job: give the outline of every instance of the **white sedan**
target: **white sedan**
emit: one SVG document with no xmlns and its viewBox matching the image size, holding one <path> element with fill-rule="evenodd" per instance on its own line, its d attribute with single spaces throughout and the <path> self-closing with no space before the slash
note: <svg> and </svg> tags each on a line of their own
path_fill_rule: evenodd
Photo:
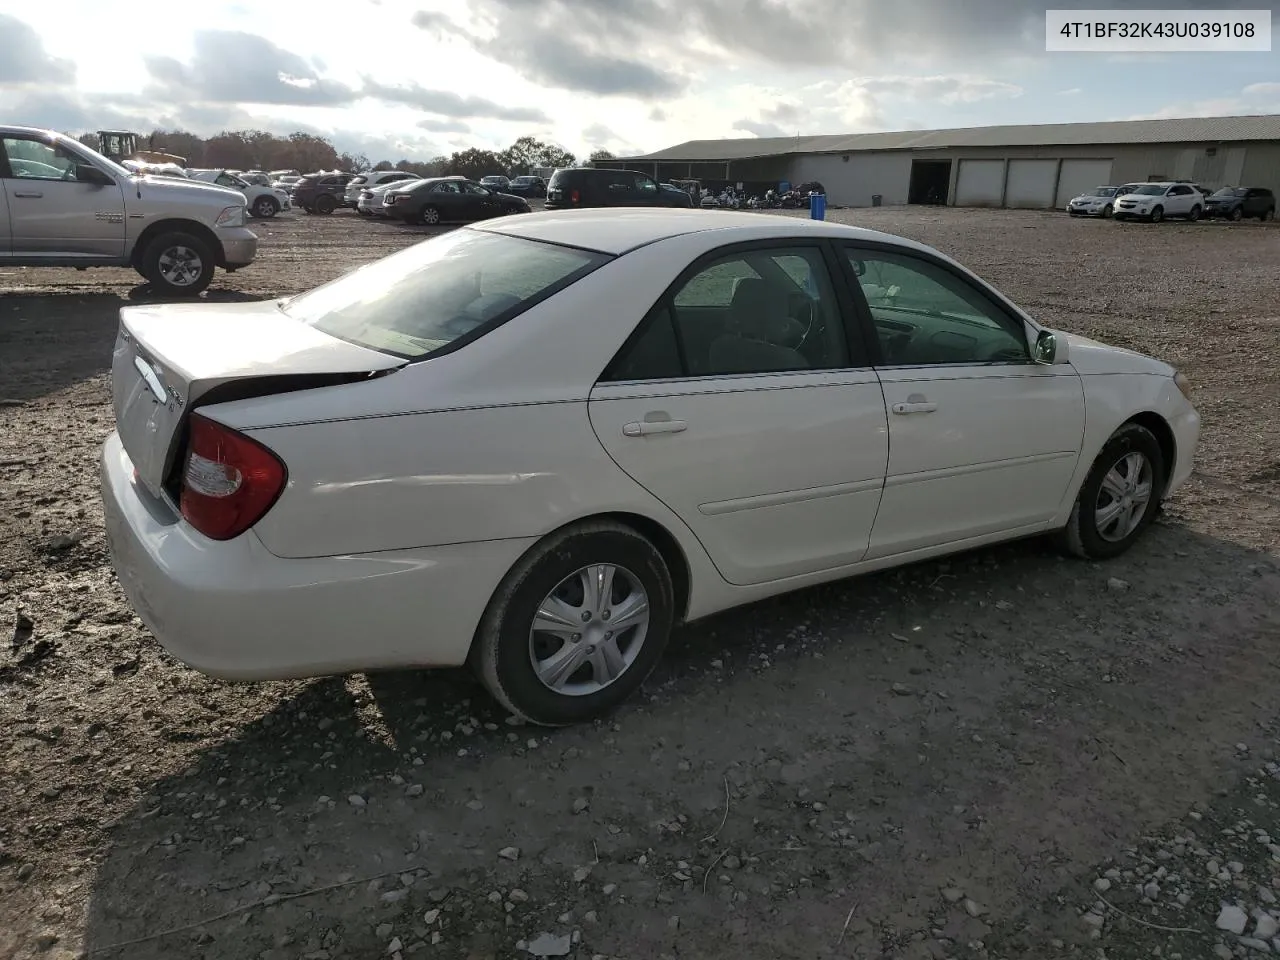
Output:
<svg viewBox="0 0 1280 960">
<path fill-rule="evenodd" d="M 676 624 L 798 588 L 1024 536 L 1053 533 L 1075 555 L 1103 560 L 1128 550 L 1191 471 L 1200 425 L 1185 378 L 1159 360 L 1045 328 L 952 259 L 913 241 L 828 222 L 719 211 L 635 209 L 555 212 L 498 218 L 429 239 L 293 299 L 258 303 L 145 305 L 123 307 L 112 384 L 117 427 L 102 451 L 102 492 L 114 565 L 136 612 L 174 656 L 213 676 L 249 681 L 389 668 L 472 665 L 498 700 L 515 714 L 549 726 L 594 718 L 632 694 L 655 665 Z"/>
<path fill-rule="evenodd" d="M 1114 211 L 1114 204 L 1120 187 L 1112 186 L 1099 186 L 1084 194 L 1071 198 L 1066 207 L 1066 211 L 1072 216 L 1086 216 L 1106 218 L 1110 218 Z"/>
</svg>

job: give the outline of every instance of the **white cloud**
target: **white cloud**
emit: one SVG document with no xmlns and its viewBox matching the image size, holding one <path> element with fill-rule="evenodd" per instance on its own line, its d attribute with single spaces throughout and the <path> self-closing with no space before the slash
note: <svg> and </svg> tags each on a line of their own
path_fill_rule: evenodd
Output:
<svg viewBox="0 0 1280 960">
<path fill-rule="evenodd" d="M 1079 87 L 1074 87 L 1058 91 L 1056 95 L 1063 96 L 1076 96 L 1083 93 L 1083 89 Z"/>
</svg>

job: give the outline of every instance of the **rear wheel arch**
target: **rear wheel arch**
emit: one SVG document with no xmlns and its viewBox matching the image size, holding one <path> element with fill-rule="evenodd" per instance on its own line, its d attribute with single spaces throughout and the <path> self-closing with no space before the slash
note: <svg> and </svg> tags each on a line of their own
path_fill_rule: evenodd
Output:
<svg viewBox="0 0 1280 960">
<path fill-rule="evenodd" d="M 143 256 L 153 239 L 165 233 L 184 232 L 196 236 L 207 244 L 215 260 L 216 266 L 225 267 L 225 255 L 221 242 L 211 229 L 198 221 L 177 218 L 158 221 L 149 225 L 136 240 L 130 258 L 130 264 L 136 269 L 140 268 Z"/>
<path fill-rule="evenodd" d="M 600 523 L 614 523 L 627 527 L 650 542 L 662 557 L 671 579 L 674 595 L 673 607 L 677 624 L 684 622 L 687 616 L 692 587 L 692 572 L 686 552 L 676 539 L 662 523 L 648 516 L 624 511 L 615 511 L 584 515 L 545 532 L 514 561 L 509 569 L 514 569 L 548 540 L 559 537 L 576 528 L 583 528 Z M 491 604 L 501 587 L 497 586 L 487 603 Z"/>
</svg>

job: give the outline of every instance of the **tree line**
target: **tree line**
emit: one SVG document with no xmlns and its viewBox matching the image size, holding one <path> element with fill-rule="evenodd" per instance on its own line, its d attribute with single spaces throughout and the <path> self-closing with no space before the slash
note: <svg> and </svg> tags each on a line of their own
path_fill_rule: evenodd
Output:
<svg viewBox="0 0 1280 960">
<path fill-rule="evenodd" d="M 424 176 L 459 175 L 474 179 L 494 174 L 516 177 L 544 167 L 556 168 L 574 166 L 578 158 L 560 146 L 525 135 L 501 151 L 472 148 L 423 161 L 382 159 L 374 161 L 362 154 L 339 153 L 330 140 L 301 131 L 282 136 L 259 130 L 225 131 L 206 139 L 186 131 L 157 129 L 138 139 L 138 147 L 186 157 L 188 167 L 251 170 L 297 169 L 303 173 L 336 169 L 354 173 L 398 169 Z M 606 150 L 592 152 L 587 163 L 614 157 Z M 84 133 L 79 139 L 97 150 L 98 136 Z"/>
</svg>

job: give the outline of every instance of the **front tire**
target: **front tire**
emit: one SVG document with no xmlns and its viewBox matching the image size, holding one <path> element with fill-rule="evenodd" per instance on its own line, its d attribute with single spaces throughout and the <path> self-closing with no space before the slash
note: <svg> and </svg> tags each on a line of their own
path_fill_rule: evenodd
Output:
<svg viewBox="0 0 1280 960">
<path fill-rule="evenodd" d="M 322 215 L 329 215 L 333 213 L 336 208 L 336 202 L 332 196 L 322 195 L 315 201 L 315 213 Z"/>
<path fill-rule="evenodd" d="M 1231 210 L 1229 217 L 1234 222 L 1240 222 L 1243 218 L 1243 212 L 1242 207 L 1236 207 Z"/>
<path fill-rule="evenodd" d="M 1129 422 L 1117 430 L 1102 448 L 1082 486 L 1067 524 L 1059 534 L 1059 543 L 1071 554 L 1089 560 L 1111 559 L 1127 551 L 1152 521 L 1159 508 L 1167 468 L 1158 442 L 1148 428 Z"/>
<path fill-rule="evenodd" d="M 279 212 L 280 208 L 279 204 L 273 197 L 263 196 L 257 199 L 251 209 L 251 213 L 255 218 L 264 219 L 268 219 L 273 217 Z"/>
<path fill-rule="evenodd" d="M 493 696 L 513 714 L 543 726 L 562 726 L 595 719 L 616 707 L 636 691 L 660 659 L 674 623 L 674 593 L 670 573 L 659 551 L 634 529 L 613 521 L 588 521 L 554 533 L 529 550 L 500 583 L 482 619 L 472 646 L 470 663 Z"/>
<path fill-rule="evenodd" d="M 1164 218 L 1164 212 L 1162 206 L 1157 206 L 1152 211 L 1150 215 L 1150 219 L 1152 223 L 1156 223 L 1161 222 Z"/>
<path fill-rule="evenodd" d="M 215 272 L 215 257 L 207 244 L 197 236 L 183 232 L 172 232 L 160 235 L 151 241 L 142 254 L 139 271 L 150 283 L 156 292 L 166 297 L 195 297 L 209 286 Z"/>
</svg>

